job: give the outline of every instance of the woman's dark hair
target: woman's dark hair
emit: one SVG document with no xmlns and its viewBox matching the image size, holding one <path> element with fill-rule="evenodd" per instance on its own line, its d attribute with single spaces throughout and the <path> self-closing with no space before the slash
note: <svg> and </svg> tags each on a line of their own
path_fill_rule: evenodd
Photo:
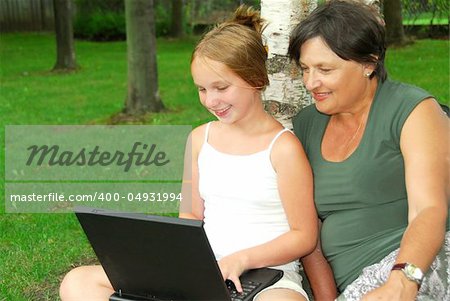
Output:
<svg viewBox="0 0 450 301">
<path fill-rule="evenodd" d="M 376 65 L 375 69 L 370 78 L 376 76 L 383 81 L 387 78 L 387 72 L 385 69 L 384 62 L 386 49 L 385 40 L 385 31 L 382 18 L 374 8 L 359 2 L 354 1 L 336 0 L 332 0 L 319 6 L 306 18 L 299 23 L 291 33 L 288 52 L 291 59 L 299 64 L 301 47 L 307 40 L 317 37 L 321 37 L 334 53 L 344 60 L 350 60 L 364 64 L 372 64 Z"/>
</svg>

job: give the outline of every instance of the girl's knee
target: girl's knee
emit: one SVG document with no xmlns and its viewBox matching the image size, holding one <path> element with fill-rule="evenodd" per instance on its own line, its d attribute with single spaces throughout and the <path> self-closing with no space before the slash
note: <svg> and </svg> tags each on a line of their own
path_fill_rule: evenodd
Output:
<svg viewBox="0 0 450 301">
<path fill-rule="evenodd" d="M 72 293 L 70 292 L 74 290 L 74 286 L 76 286 L 77 279 L 81 279 L 81 271 L 80 267 L 73 269 L 66 274 L 63 279 L 60 286 L 59 293 L 62 300 L 70 300 L 69 298 L 71 294 Z"/>
<path fill-rule="evenodd" d="M 290 289 L 280 288 L 273 288 L 275 289 L 270 289 L 265 291 L 258 295 L 258 297 L 253 301 L 277 301 L 281 300 L 286 301 L 306 301 L 307 299 L 300 293 L 296 291 Z"/>
<path fill-rule="evenodd" d="M 87 289 L 87 288 L 101 285 L 100 281 L 103 277 L 104 272 L 102 268 L 98 266 L 80 266 L 69 271 L 64 277 L 61 283 L 59 292 L 62 300 L 65 301 L 79 300 L 79 294 Z"/>
</svg>

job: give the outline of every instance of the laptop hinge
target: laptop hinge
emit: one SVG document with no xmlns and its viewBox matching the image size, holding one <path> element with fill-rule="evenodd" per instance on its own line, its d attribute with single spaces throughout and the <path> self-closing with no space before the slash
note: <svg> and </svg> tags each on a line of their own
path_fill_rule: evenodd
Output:
<svg viewBox="0 0 450 301">
<path fill-rule="evenodd" d="M 114 293 L 109 297 L 109 301 L 174 301 L 172 300 L 165 300 L 154 297 L 149 297 L 131 296 L 126 294 L 122 294 L 122 291 L 119 289 L 118 291 Z"/>
</svg>

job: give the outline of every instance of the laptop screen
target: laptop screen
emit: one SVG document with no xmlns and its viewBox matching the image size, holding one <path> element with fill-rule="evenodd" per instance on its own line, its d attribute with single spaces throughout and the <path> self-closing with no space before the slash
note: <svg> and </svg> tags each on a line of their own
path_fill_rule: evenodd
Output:
<svg viewBox="0 0 450 301">
<path fill-rule="evenodd" d="M 204 230 L 202 221 L 131 213 L 120 213 L 90 208 L 77 207 L 74 211 L 111 283 L 116 292 L 120 292 L 125 295 L 145 297 L 160 300 L 231 300 Z"/>
</svg>

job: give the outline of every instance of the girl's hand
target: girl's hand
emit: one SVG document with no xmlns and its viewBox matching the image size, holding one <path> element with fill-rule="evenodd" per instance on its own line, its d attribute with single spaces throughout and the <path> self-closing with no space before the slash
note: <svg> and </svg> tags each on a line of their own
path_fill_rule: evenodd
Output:
<svg viewBox="0 0 450 301">
<path fill-rule="evenodd" d="M 242 294 L 243 290 L 239 278 L 240 275 L 246 270 L 245 265 L 245 261 L 244 257 L 239 252 L 227 256 L 218 261 L 219 267 L 221 271 L 224 280 L 231 280 L 234 284 L 238 292 Z"/>
</svg>

